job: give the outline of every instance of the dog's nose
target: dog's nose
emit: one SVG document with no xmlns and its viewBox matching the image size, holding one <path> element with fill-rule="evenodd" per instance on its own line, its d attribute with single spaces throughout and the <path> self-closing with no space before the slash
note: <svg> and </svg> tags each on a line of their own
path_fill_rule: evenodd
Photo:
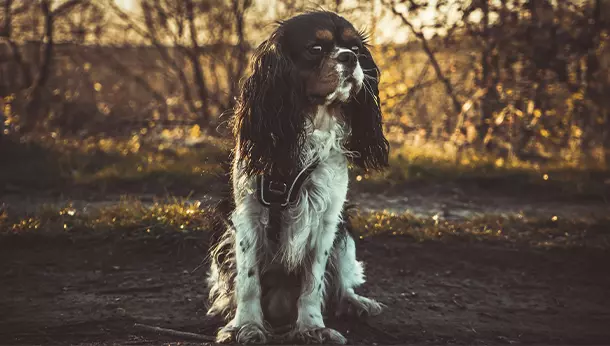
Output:
<svg viewBox="0 0 610 346">
<path fill-rule="evenodd" d="M 356 54 L 350 51 L 343 51 L 345 52 L 341 52 L 337 57 L 337 60 L 342 63 L 349 67 L 355 67 L 357 62 L 357 58 Z"/>
</svg>

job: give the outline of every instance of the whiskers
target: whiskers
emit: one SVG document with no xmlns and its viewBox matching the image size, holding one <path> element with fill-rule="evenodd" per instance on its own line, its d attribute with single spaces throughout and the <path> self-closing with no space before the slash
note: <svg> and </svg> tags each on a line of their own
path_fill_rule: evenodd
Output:
<svg viewBox="0 0 610 346">
<path fill-rule="evenodd" d="M 365 74 L 364 77 L 362 84 L 362 88 L 364 89 L 365 94 L 369 94 L 367 96 L 371 97 L 376 105 L 379 106 L 379 102 L 374 91 L 372 86 L 371 83 L 377 84 L 378 79 L 372 76 Z M 351 96 L 354 101 L 359 103 L 359 101 L 357 97 L 357 94 L 355 94 Z"/>
</svg>

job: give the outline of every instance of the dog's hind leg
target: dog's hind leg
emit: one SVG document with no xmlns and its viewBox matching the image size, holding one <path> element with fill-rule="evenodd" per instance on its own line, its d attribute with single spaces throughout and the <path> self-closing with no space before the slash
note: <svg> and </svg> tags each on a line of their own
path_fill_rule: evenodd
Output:
<svg viewBox="0 0 610 346">
<path fill-rule="evenodd" d="M 374 316 L 382 313 L 383 305 L 372 299 L 356 294 L 354 289 L 364 283 L 365 279 L 363 263 L 357 260 L 356 255 L 356 248 L 354 238 L 348 231 L 346 225 L 342 225 L 333 248 L 333 255 L 331 259 L 333 268 L 331 275 L 335 275 L 332 279 L 335 296 L 334 298 L 338 300 L 336 315 L 340 315 L 347 314 L 359 316 Z"/>
</svg>

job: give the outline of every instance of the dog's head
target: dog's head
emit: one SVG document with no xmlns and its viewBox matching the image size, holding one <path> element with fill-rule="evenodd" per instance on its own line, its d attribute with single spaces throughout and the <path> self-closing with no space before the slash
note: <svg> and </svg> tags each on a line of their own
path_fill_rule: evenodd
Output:
<svg viewBox="0 0 610 346">
<path fill-rule="evenodd" d="M 298 167 L 299 152 L 304 139 L 305 120 L 314 113 L 315 108 L 321 106 L 338 108 L 350 130 L 350 137 L 346 146 L 355 153 L 353 162 L 361 167 L 377 169 L 387 165 L 388 143 L 382 131 L 378 91 L 379 71 L 366 44 L 366 37 L 344 18 L 332 12 L 316 11 L 302 14 L 280 23 L 270 37 L 257 48 L 252 61 L 252 73 L 245 81 L 235 113 L 234 131 L 237 138 L 240 158 L 246 162 L 248 174 L 279 172 L 288 173 Z"/>
<path fill-rule="evenodd" d="M 361 90 L 364 80 L 364 72 L 359 60 L 359 54 L 365 54 L 364 39 L 347 20 L 337 15 L 327 12 L 312 12 L 295 17 L 283 23 L 269 41 L 274 41 L 275 47 L 280 47 L 283 55 L 291 61 L 294 69 L 298 72 L 298 76 L 304 83 L 304 92 L 311 102 L 327 104 L 334 102 L 344 102 Z"/>
</svg>

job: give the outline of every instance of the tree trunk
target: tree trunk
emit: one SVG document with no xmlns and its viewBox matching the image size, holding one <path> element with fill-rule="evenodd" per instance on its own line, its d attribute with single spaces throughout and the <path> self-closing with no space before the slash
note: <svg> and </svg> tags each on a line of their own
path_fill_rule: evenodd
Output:
<svg viewBox="0 0 610 346">
<path fill-rule="evenodd" d="M 235 23 L 235 28 L 238 40 L 237 47 L 238 51 L 237 53 L 235 67 L 231 76 L 232 80 L 229 80 L 230 92 L 229 94 L 228 107 L 232 107 L 234 103 L 234 98 L 238 96 L 239 90 L 239 81 L 243 75 L 247 65 L 247 43 L 244 30 L 244 20 L 247 9 L 245 2 L 238 0 L 232 0 L 232 6 Z"/>
<path fill-rule="evenodd" d="M 5 0 L 3 8 L 4 12 L 4 22 L 2 36 L 4 36 L 8 38 L 11 37 L 12 21 L 12 0 Z"/>
<path fill-rule="evenodd" d="M 599 45 L 599 39 L 601 31 L 601 0 L 595 0 L 593 11 L 590 21 L 588 36 L 589 40 L 586 44 L 587 52 L 585 60 L 586 71 L 585 74 L 585 99 L 590 101 L 590 106 L 586 106 L 586 111 L 579 115 L 584 119 L 585 127 L 582 129 L 583 133 L 581 148 L 586 160 L 586 164 L 592 163 L 591 150 L 596 138 L 602 139 L 599 142 L 603 142 L 603 133 L 604 129 L 595 125 L 598 121 L 598 117 L 603 117 L 604 107 L 604 96 L 601 92 L 601 86 L 598 80 L 599 79 L 600 63 L 597 54 L 597 49 Z"/>
<path fill-rule="evenodd" d="M 191 52 L 187 56 L 191 62 L 197 93 L 200 103 L 197 107 L 198 115 L 202 118 L 199 122 L 203 128 L 209 128 L 211 122 L 210 115 L 209 104 L 210 100 L 208 90 L 205 81 L 204 73 L 199 60 L 200 51 L 200 47 L 198 43 L 194 14 L 194 6 L 192 0 L 186 0 L 186 10 L 189 27 L 191 43 Z"/>
<path fill-rule="evenodd" d="M 29 88 L 32 84 L 32 79 L 30 70 L 22 57 L 18 46 L 12 39 L 12 31 L 13 0 L 5 0 L 3 8 L 5 14 L 2 33 L 0 33 L 0 37 L 4 37 L 10 48 L 12 57 L 12 62 L 18 66 L 19 71 L 15 75 L 17 76 L 16 80 L 6 81 L 9 85 L 8 95 L 24 88 Z M 0 97 L 7 96 L 3 94 Z"/>
<path fill-rule="evenodd" d="M 26 110 L 26 117 L 23 125 L 22 130 L 27 132 L 33 130 L 38 124 L 41 117 L 45 114 L 43 98 L 43 92 L 50 75 L 54 48 L 54 15 L 51 9 L 49 0 L 43 0 L 41 3 L 41 8 L 44 18 L 44 46 L 42 54 L 42 59 L 39 71 L 33 84 L 30 89 L 29 101 Z"/>
<path fill-rule="evenodd" d="M 483 142 L 489 131 L 493 115 L 494 107 L 492 104 L 494 98 L 492 94 L 495 90 L 492 90 L 491 71 L 491 45 L 489 35 L 489 4 L 488 0 L 481 1 L 482 20 L 481 18 L 482 31 L 481 35 L 483 43 L 483 47 L 481 53 L 481 68 L 480 87 L 484 89 L 485 93 L 481 100 L 481 117 L 478 129 L 480 144 L 482 148 L 484 144 Z"/>
</svg>

